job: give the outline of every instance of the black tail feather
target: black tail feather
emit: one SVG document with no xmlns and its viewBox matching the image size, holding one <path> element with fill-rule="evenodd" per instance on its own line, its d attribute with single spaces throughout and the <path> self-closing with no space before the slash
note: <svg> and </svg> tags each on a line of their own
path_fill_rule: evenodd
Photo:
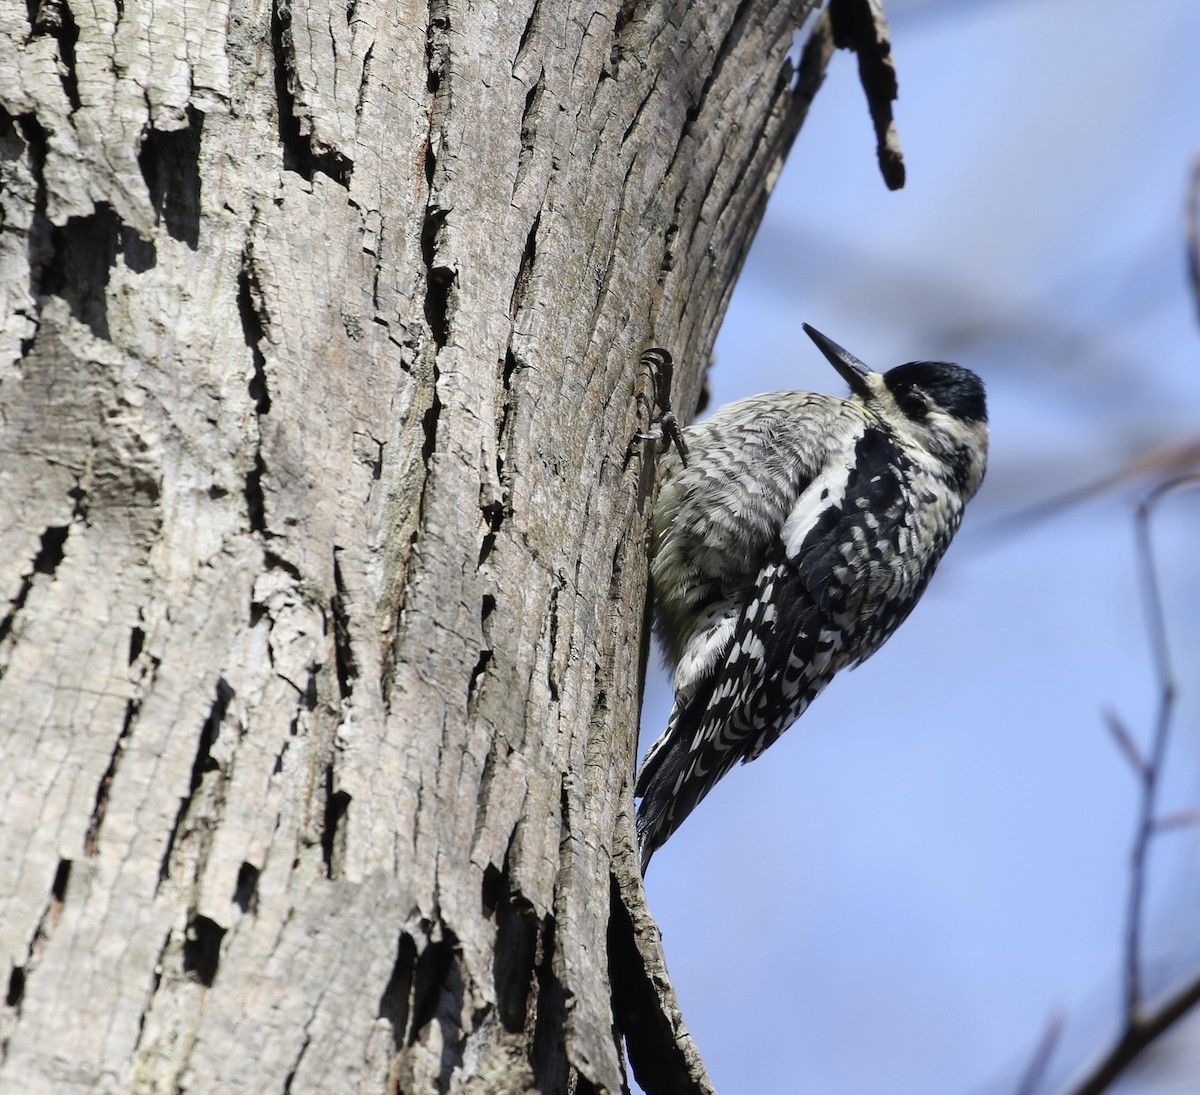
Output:
<svg viewBox="0 0 1200 1095">
<path fill-rule="evenodd" d="M 637 816 L 637 829 L 643 876 L 653 854 L 673 834 L 716 781 L 685 775 L 693 759 L 690 746 L 709 703 L 711 685 L 692 697 L 684 708 L 676 702 L 664 734 L 648 751 L 636 780 L 635 795 L 641 799 Z"/>
</svg>

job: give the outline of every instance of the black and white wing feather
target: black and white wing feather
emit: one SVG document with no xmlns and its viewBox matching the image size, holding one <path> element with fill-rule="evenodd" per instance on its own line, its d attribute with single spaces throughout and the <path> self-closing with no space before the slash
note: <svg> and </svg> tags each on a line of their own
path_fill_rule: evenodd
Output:
<svg viewBox="0 0 1200 1095">
<path fill-rule="evenodd" d="M 871 654 L 907 615 L 929 576 L 920 572 L 896 574 L 894 564 L 910 518 L 900 480 L 906 475 L 906 460 L 884 431 L 866 430 L 859 435 L 852 460 L 827 462 L 796 497 L 781 531 L 769 547 L 725 643 L 717 670 L 678 696 L 665 733 L 647 754 L 636 787 L 643 800 L 637 820 L 644 864 L 734 763 L 754 760 L 797 719 L 838 670 Z M 871 608 L 887 599 L 896 611 L 882 616 Z"/>
</svg>

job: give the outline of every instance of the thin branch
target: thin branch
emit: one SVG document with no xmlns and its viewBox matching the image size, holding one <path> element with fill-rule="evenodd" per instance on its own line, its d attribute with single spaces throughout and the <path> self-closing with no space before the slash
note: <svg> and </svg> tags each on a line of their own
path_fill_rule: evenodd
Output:
<svg viewBox="0 0 1200 1095">
<path fill-rule="evenodd" d="M 1141 957 L 1147 862 L 1151 840 L 1163 825 L 1156 817 L 1157 792 L 1165 761 L 1170 725 L 1178 692 L 1171 660 L 1160 583 L 1154 560 L 1150 524 L 1154 508 L 1167 494 L 1200 484 L 1200 472 L 1173 477 L 1154 488 L 1138 507 L 1136 525 L 1143 603 L 1153 664 L 1159 687 L 1159 702 L 1150 756 L 1138 766 L 1141 785 L 1138 825 L 1133 846 L 1125 937 L 1124 974 L 1124 1029 L 1115 1043 L 1090 1072 L 1070 1089 L 1069 1095 L 1101 1095 L 1147 1047 L 1200 1002 L 1200 976 L 1190 982 L 1158 1008 L 1145 1013 L 1141 973 Z M 1110 730 L 1122 729 L 1114 719 L 1109 720 Z"/>
<path fill-rule="evenodd" d="M 1197 977 L 1142 1021 L 1128 1027 L 1109 1051 L 1088 1075 L 1071 1088 L 1067 1095 L 1102 1095 L 1125 1071 L 1132 1062 L 1153 1042 L 1200 1003 L 1200 977 Z"/>
<path fill-rule="evenodd" d="M 1187 200 L 1187 249 L 1189 280 L 1192 288 L 1194 301 L 1200 313 L 1200 154 L 1193 163 Z"/>
<path fill-rule="evenodd" d="M 1057 1046 L 1064 1024 L 1064 1016 L 1060 1013 L 1051 1016 L 1017 1090 L 1015 1095 L 1036 1095 L 1052 1056 Z"/>
<path fill-rule="evenodd" d="M 1125 1021 L 1130 1029 L 1136 1026 L 1142 1001 L 1141 969 L 1142 923 L 1144 912 L 1147 861 L 1151 842 L 1156 830 L 1155 816 L 1159 781 L 1163 770 L 1177 688 L 1171 661 L 1159 579 L 1154 561 L 1150 522 L 1153 509 L 1165 495 L 1190 484 L 1200 483 L 1200 476 L 1193 474 L 1168 480 L 1151 491 L 1138 507 L 1136 522 L 1143 605 L 1154 668 L 1159 687 L 1159 704 L 1150 755 L 1142 771 L 1142 790 L 1139 820 L 1132 853 L 1131 876 L 1127 915 L 1125 963 Z"/>
<path fill-rule="evenodd" d="M 1126 945 L 1124 949 L 1124 1018 L 1127 1030 L 1136 1027 L 1141 1001 L 1141 931 L 1146 895 L 1146 864 L 1154 831 L 1154 811 L 1158 796 L 1158 780 L 1162 772 L 1171 722 L 1171 709 L 1175 701 L 1175 681 L 1171 674 L 1170 654 L 1163 617 L 1163 607 L 1150 537 L 1150 516 L 1154 503 L 1163 493 L 1159 485 L 1138 506 L 1138 567 L 1141 578 L 1141 596 L 1153 663 L 1159 689 L 1158 712 L 1149 756 L 1141 767 L 1141 799 L 1129 873 L 1129 893 L 1126 914 Z"/>
<path fill-rule="evenodd" d="M 1187 809 L 1173 812 L 1167 815 L 1159 817 L 1156 821 L 1156 828 L 1158 832 L 1162 832 L 1173 829 L 1192 827 L 1200 824 L 1200 809 Z"/>
<path fill-rule="evenodd" d="M 1121 752 L 1140 781 L 1144 780 L 1147 774 L 1148 766 L 1132 736 L 1115 712 L 1105 711 L 1104 716 L 1105 723 Z"/>
</svg>

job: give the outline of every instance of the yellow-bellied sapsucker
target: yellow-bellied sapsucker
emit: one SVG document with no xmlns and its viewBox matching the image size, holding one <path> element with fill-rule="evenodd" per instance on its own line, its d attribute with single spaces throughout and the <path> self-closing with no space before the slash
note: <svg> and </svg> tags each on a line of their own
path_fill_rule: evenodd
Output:
<svg viewBox="0 0 1200 1095">
<path fill-rule="evenodd" d="M 675 701 L 666 730 L 647 752 L 637 780 L 639 841 L 643 866 L 735 762 L 754 760 L 787 729 L 839 670 L 872 655 L 914 609 L 984 476 L 988 438 L 984 387 L 973 371 L 948 363 L 910 362 L 880 375 L 807 324 L 804 329 L 852 388 L 848 398 L 794 391 L 760 395 L 732 403 L 683 431 L 687 449 L 663 455 L 662 483 L 653 516 L 651 574 L 655 591 L 657 629 L 674 673 Z"/>
</svg>

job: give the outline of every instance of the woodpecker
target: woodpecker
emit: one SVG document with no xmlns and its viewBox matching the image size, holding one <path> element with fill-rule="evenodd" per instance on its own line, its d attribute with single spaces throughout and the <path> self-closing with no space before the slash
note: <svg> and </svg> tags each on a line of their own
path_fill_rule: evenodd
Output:
<svg viewBox="0 0 1200 1095">
<path fill-rule="evenodd" d="M 799 717 L 839 670 L 871 656 L 909 615 L 933 574 L 985 474 L 988 434 L 984 386 L 976 374 L 955 364 L 917 360 L 879 374 L 806 323 L 803 329 L 852 389 L 848 398 L 797 391 L 777 392 L 735 401 L 682 431 L 686 447 L 662 456 L 660 493 L 653 513 L 650 569 L 656 600 L 656 627 L 673 673 L 675 700 L 666 729 L 643 759 L 634 793 L 641 798 L 637 823 L 643 873 L 653 855 L 734 763 L 755 760 Z"/>
</svg>

